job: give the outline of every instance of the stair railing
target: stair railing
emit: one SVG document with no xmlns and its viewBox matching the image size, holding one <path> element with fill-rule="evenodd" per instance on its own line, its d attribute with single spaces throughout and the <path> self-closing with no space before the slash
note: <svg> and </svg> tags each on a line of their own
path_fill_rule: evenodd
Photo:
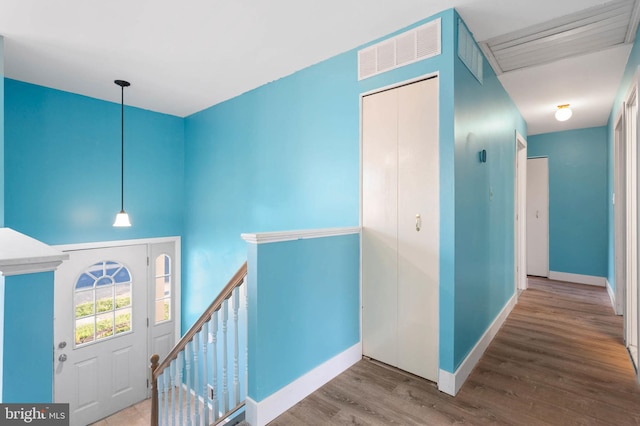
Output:
<svg viewBox="0 0 640 426">
<path fill-rule="evenodd" d="M 247 295 L 246 288 L 247 263 L 245 262 L 227 284 L 213 302 L 174 347 L 163 361 L 159 363 L 159 356 L 154 354 L 151 358 L 152 383 L 151 426 L 170 425 L 214 425 L 226 420 L 245 405 L 247 366 L 246 326 Z M 244 380 L 241 386 L 240 369 L 240 358 L 244 354 Z M 229 332 L 233 335 L 231 349 L 229 345 Z M 244 324 L 244 330 L 240 330 L 240 324 Z"/>
</svg>

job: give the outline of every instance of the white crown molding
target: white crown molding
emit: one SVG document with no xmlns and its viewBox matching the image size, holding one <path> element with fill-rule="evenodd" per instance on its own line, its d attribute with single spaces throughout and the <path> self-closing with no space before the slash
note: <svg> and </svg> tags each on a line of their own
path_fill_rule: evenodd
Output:
<svg viewBox="0 0 640 426">
<path fill-rule="evenodd" d="M 8 276 L 53 271 L 65 260 L 69 259 L 69 255 L 35 239 L 9 228 L 0 228 L 0 271 L 4 276 Z"/>
<path fill-rule="evenodd" d="M 249 243 L 258 244 L 263 244 L 277 242 L 291 241 L 303 239 L 307 239 L 355 234 L 360 233 L 360 227 L 346 227 L 344 228 L 331 228 L 307 230 L 284 231 L 276 232 L 254 233 L 245 233 L 241 234 L 242 239 Z"/>
</svg>

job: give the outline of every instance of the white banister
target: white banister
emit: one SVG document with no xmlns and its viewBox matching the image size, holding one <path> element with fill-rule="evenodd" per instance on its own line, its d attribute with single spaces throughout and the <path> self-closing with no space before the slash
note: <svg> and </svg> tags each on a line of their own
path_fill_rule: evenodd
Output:
<svg viewBox="0 0 640 426">
<path fill-rule="evenodd" d="M 248 362 L 248 351 L 246 345 L 246 330 L 239 330 L 247 325 L 246 263 L 223 291 L 224 296 L 218 296 L 212 305 L 172 350 L 167 358 L 160 363 L 152 360 L 152 373 L 154 380 L 154 401 L 151 406 L 157 407 L 152 418 L 152 425 L 212 425 L 227 421 L 239 410 L 243 407 L 246 394 L 246 382 L 248 367 L 241 362 Z M 233 355 L 233 368 L 230 362 Z M 242 370 L 245 377 L 239 375 Z"/>
<path fill-rule="evenodd" d="M 234 333 L 234 358 L 233 385 L 234 397 L 233 406 L 236 406 L 240 401 L 239 374 L 239 332 L 238 328 L 239 302 L 239 288 L 236 288 L 233 293 L 233 311 Z"/>
<path fill-rule="evenodd" d="M 212 343 L 213 351 L 212 355 L 213 361 L 213 378 L 212 382 L 213 392 L 212 404 L 213 416 L 214 420 L 218 420 L 220 413 L 219 408 L 218 385 L 218 365 L 217 361 L 218 351 L 217 344 L 218 322 L 218 317 L 219 311 L 217 311 L 212 314 L 213 322 Z"/>
<path fill-rule="evenodd" d="M 203 363 L 203 377 L 202 394 L 204 397 L 203 416 L 203 420 L 205 425 L 209 425 L 209 409 L 207 401 L 208 393 L 208 362 L 209 364 L 208 355 L 208 351 L 209 321 L 204 323 L 201 333 L 202 333 L 202 341 Z"/>
<path fill-rule="evenodd" d="M 185 369 L 186 375 L 187 388 L 185 398 L 186 396 L 186 426 L 192 426 L 191 415 L 191 396 L 189 391 L 192 387 L 191 373 L 192 351 L 193 353 L 192 345 L 192 341 L 187 343 L 185 350 L 185 357 L 186 365 Z"/>
<path fill-rule="evenodd" d="M 228 298 L 223 302 L 222 309 L 222 321 L 223 343 L 223 364 L 222 368 L 223 376 L 223 406 L 224 412 L 229 411 L 229 402 L 228 379 L 228 346 L 227 342 L 228 308 Z"/>
</svg>

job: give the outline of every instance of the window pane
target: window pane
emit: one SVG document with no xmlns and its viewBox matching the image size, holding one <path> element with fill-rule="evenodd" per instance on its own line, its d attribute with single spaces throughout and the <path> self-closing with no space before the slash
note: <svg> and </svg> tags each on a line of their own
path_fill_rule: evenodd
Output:
<svg viewBox="0 0 640 426">
<path fill-rule="evenodd" d="M 83 273 L 79 278 L 76 283 L 76 289 L 90 288 L 93 287 L 95 281 L 93 277 L 89 276 L 87 273 Z"/>
<path fill-rule="evenodd" d="M 113 310 L 113 285 L 108 287 L 103 287 L 95 289 L 96 299 L 96 309 L 98 313 L 103 312 L 109 311 Z"/>
<path fill-rule="evenodd" d="M 95 277 L 95 278 L 99 278 L 103 276 L 104 274 L 104 262 L 100 262 L 95 264 L 88 268 L 86 272 Z"/>
<path fill-rule="evenodd" d="M 96 340 L 112 336 L 113 334 L 113 312 L 109 312 L 104 314 L 98 315 L 96 317 Z"/>
<path fill-rule="evenodd" d="M 116 283 L 121 283 L 130 282 L 131 278 L 128 269 L 124 267 L 123 267 L 115 274 L 114 279 Z"/>
<path fill-rule="evenodd" d="M 94 314 L 93 290 L 84 291 L 80 291 L 75 293 L 75 317 L 78 318 Z"/>
<path fill-rule="evenodd" d="M 155 324 L 165 321 L 170 320 L 171 317 L 170 312 L 170 298 L 166 298 L 164 299 L 156 300 L 155 305 Z"/>
<path fill-rule="evenodd" d="M 113 280 L 109 277 L 105 277 L 107 276 L 99 278 L 96 282 L 96 286 L 102 286 L 109 285 L 113 284 Z"/>
<path fill-rule="evenodd" d="M 94 341 L 94 318 L 92 315 L 91 317 L 78 320 L 76 320 L 75 330 L 76 340 L 75 339 L 76 345 L 87 343 Z"/>
<path fill-rule="evenodd" d="M 115 333 L 117 334 L 127 332 L 131 330 L 131 308 L 127 308 L 125 309 L 116 310 L 115 313 L 116 329 Z"/>
<path fill-rule="evenodd" d="M 170 275 L 171 271 L 170 270 L 170 260 L 169 256 L 165 255 L 164 258 L 164 274 L 166 275 Z"/>
<path fill-rule="evenodd" d="M 131 283 L 125 283 L 123 284 L 117 284 L 115 287 L 115 296 L 116 304 L 115 309 L 123 308 L 131 305 Z"/>
</svg>

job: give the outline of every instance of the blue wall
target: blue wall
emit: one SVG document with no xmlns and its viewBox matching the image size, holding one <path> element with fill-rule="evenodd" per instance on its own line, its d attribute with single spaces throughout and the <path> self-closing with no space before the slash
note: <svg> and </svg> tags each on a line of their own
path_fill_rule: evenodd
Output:
<svg viewBox="0 0 640 426">
<path fill-rule="evenodd" d="M 443 35 L 443 51 L 442 55 L 357 82 L 357 49 L 347 52 L 188 117 L 185 126 L 186 200 L 184 245 L 183 330 L 189 327 L 245 259 L 246 247 L 239 234 L 247 232 L 350 226 L 358 225 L 359 219 L 360 94 L 401 81 L 439 71 L 441 94 L 440 110 L 441 158 L 452 164 L 453 112 L 453 9 L 435 16 L 442 18 Z M 452 183 L 452 168 L 443 166 L 441 181 Z M 440 217 L 453 216 L 453 202 L 447 202 Z"/>
<path fill-rule="evenodd" d="M 40 273 L 5 277 L 5 300 L 4 311 L 5 319 L 4 340 L 4 366 L 2 403 L 30 402 L 41 403 L 52 402 L 53 394 L 53 303 L 53 272 Z"/>
<path fill-rule="evenodd" d="M 607 127 L 590 128 L 529 136 L 527 151 L 529 157 L 548 156 L 549 166 L 549 267 L 551 271 L 603 277 L 607 276 L 608 268 L 608 242 L 607 149 Z"/>
<path fill-rule="evenodd" d="M 129 107 L 125 107 L 125 207 L 131 216 L 133 227 L 126 229 L 111 227 L 120 206 L 120 105 L 4 78 L 5 96 L 5 225 L 49 244 L 58 244 L 180 235 L 182 231 L 184 168 L 184 119 Z M 5 352 L 4 402 L 50 400 L 52 384 L 53 274 L 6 278 L 4 303 Z M 36 346 L 31 355 L 25 355 L 23 350 Z"/>
<path fill-rule="evenodd" d="M 4 217 L 5 205 L 4 198 L 5 177 L 4 154 L 4 74 L 4 40 L 3 36 L 0 36 L 0 79 L 2 80 L 3 84 L 0 84 L 0 227 L 4 227 Z M 4 311 L 0 315 L 0 360 L 3 360 L 3 343 L 4 339 L 3 335 L 4 325 Z M 0 275 L 0 306 L 4 306 L 4 277 Z M 2 402 L 3 364 L 0 361 L 0 402 Z"/>
<path fill-rule="evenodd" d="M 5 148 L 4 139 L 4 128 L 5 116 L 4 111 L 5 105 L 4 84 L 0 84 L 0 227 L 4 227 L 5 207 L 5 198 L 4 194 L 5 190 L 5 167 L 4 152 Z M 0 34 L 0 80 L 4 83 L 4 38 Z M 0 370 L 0 379 L 2 375 Z M 1 346 L 0 348 L 0 354 L 1 352 Z"/>
<path fill-rule="evenodd" d="M 608 159 L 608 213 L 608 271 L 607 278 L 613 289 L 615 289 L 614 228 L 614 212 L 612 203 L 614 182 L 614 146 L 615 122 L 631 87 L 633 78 L 638 71 L 640 64 L 640 45 L 637 43 L 640 30 L 639 26 L 629 58 L 614 101 L 612 110 L 609 116 L 607 127 Z"/>
<path fill-rule="evenodd" d="M 479 83 L 456 54 L 455 66 L 455 185 L 441 185 L 441 192 L 455 194 L 455 216 L 440 216 L 443 222 L 455 217 L 455 229 L 448 223 L 441 225 L 452 229 L 447 233 L 454 236 L 455 265 L 451 264 L 451 248 L 441 249 L 440 255 L 446 263 L 446 270 L 441 269 L 440 342 L 440 368 L 454 372 L 514 294 L 514 179 L 515 131 L 527 135 L 526 124 L 516 107 L 504 89 L 487 61 L 483 61 L 483 83 Z M 485 148 L 488 162 L 480 163 L 478 153 Z M 455 274 L 455 284 L 451 286 L 446 276 L 451 273 L 451 265 Z"/>
<path fill-rule="evenodd" d="M 248 395 L 257 403 L 319 365 L 358 343 L 360 339 L 360 282 L 359 278 L 360 240 L 358 234 L 263 244 L 249 244 L 248 250 L 249 332 L 249 364 Z"/>
<path fill-rule="evenodd" d="M 183 119 L 130 107 L 125 107 L 125 207 L 134 225 L 130 228 L 113 228 L 112 223 L 120 207 L 120 105 L 5 78 L 6 105 L 5 110 L 6 200 L 5 225 L 48 244 L 59 244 L 178 235 L 182 232 L 184 127 Z"/>
</svg>

